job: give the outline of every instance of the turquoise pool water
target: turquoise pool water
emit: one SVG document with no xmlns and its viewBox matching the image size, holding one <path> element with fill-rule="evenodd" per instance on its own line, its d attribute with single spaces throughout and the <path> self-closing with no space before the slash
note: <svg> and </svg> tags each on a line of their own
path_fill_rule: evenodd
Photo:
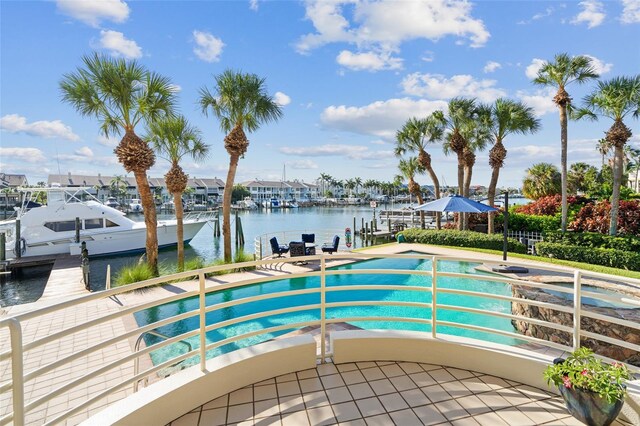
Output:
<svg viewBox="0 0 640 426">
<path fill-rule="evenodd" d="M 257 295 L 309 288 L 320 288 L 320 277 L 306 277 L 280 280 L 211 293 L 205 298 L 208 306 Z M 280 297 L 217 310 L 207 314 L 207 324 L 211 325 L 223 321 L 263 311 L 320 303 L 320 294 Z M 206 338 L 209 344 L 237 335 L 281 325 L 320 319 L 320 309 L 311 309 L 295 313 L 275 315 L 260 319 L 248 321 L 208 332 Z M 379 284 L 431 287 L 431 277 L 416 275 L 390 275 L 365 274 L 326 276 L 326 287 Z M 431 292 L 363 290 L 327 292 L 326 303 L 344 301 L 406 301 L 431 303 Z M 354 307 L 327 308 L 326 318 L 336 318 L 384 316 L 431 319 L 431 309 L 415 307 L 374 306 L 358 306 Z M 438 320 L 481 326 L 497 330 L 514 331 L 510 320 L 486 315 L 448 310 L 438 308 Z M 438 305 L 464 306 L 483 310 L 510 313 L 511 307 L 509 302 L 480 297 L 449 294 L 438 292 Z M 490 281 L 444 277 L 439 277 L 437 282 L 438 288 L 469 290 L 498 295 L 511 295 L 510 285 Z M 174 315 L 198 309 L 198 298 L 194 297 L 148 309 L 135 314 L 138 325 L 143 326 Z M 403 259 L 376 259 L 353 263 L 336 268 L 342 270 L 375 269 L 431 270 L 431 260 Z M 445 326 L 438 326 L 437 332 L 480 339 L 509 345 L 520 344 L 524 341 L 504 336 Z M 396 329 L 430 331 L 431 325 L 405 322 L 349 321 L 353 325 L 366 329 Z M 264 334 L 245 339 L 208 351 L 207 358 L 259 343 L 294 330 L 288 329 L 276 333 Z M 195 317 L 156 329 L 161 333 L 171 337 L 196 329 L 199 325 L 199 318 Z M 474 270 L 478 264 L 461 262 L 438 261 L 438 271 L 467 273 L 491 276 Z M 185 352 L 185 345 L 173 344 L 150 353 L 152 361 L 157 364 Z M 186 338 L 195 350 L 199 346 L 199 337 Z M 150 345 L 159 341 L 155 336 L 146 336 L 146 343 Z M 196 358 L 187 360 L 187 364 L 200 362 Z"/>
</svg>

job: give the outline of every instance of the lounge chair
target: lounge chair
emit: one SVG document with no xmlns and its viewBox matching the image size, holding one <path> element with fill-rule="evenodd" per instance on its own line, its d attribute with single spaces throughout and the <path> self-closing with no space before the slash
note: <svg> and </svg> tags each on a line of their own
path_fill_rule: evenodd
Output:
<svg viewBox="0 0 640 426">
<path fill-rule="evenodd" d="M 340 238 L 338 235 L 334 235 L 332 243 L 325 243 L 321 248 L 322 252 L 331 254 L 338 251 L 338 247 Z"/>
<path fill-rule="evenodd" d="M 282 257 L 282 255 L 288 252 L 289 252 L 289 247 L 286 245 L 279 245 L 276 237 L 271 237 L 270 242 L 271 246 L 273 255 L 277 255 L 277 257 Z"/>
</svg>

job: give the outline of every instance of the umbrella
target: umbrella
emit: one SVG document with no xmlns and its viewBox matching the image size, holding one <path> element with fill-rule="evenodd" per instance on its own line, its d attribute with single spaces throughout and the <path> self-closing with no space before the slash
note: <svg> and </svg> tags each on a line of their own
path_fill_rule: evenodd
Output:
<svg viewBox="0 0 640 426">
<path fill-rule="evenodd" d="M 415 210 L 419 210 L 439 212 L 450 212 L 473 213 L 481 213 L 493 211 L 497 211 L 497 209 L 462 196 L 456 195 L 441 198 L 434 201 L 423 204 L 416 207 Z"/>
</svg>

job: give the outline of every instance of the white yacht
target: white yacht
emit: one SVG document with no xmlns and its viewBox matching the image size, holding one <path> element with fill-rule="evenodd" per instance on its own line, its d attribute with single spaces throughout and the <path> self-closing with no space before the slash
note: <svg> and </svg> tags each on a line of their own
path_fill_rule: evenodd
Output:
<svg viewBox="0 0 640 426">
<path fill-rule="evenodd" d="M 129 204 L 129 211 L 133 213 L 143 213 L 143 207 L 140 199 L 131 199 L 130 203 Z"/>
<path fill-rule="evenodd" d="M 146 226 L 144 222 L 136 222 L 126 217 L 124 213 L 100 203 L 83 188 L 72 188 L 55 187 L 51 188 L 25 188 L 20 191 L 24 193 L 23 206 L 18 213 L 20 224 L 19 238 L 16 243 L 16 220 L 0 223 L 0 229 L 7 235 L 6 252 L 7 259 L 16 257 L 16 250 L 20 251 L 22 257 L 59 254 L 79 254 L 79 245 L 76 241 L 76 232 L 78 232 L 80 242 L 85 242 L 90 256 L 143 251 L 146 246 Z M 213 215 L 208 212 L 184 215 L 184 240 L 187 244 L 209 220 L 213 220 Z M 174 246 L 177 242 L 176 227 L 176 219 L 158 221 L 157 234 L 159 247 Z M 36 194 L 43 191 L 47 193 L 47 204 L 33 208 L 26 207 Z M 79 229 L 76 231 L 76 217 L 79 221 Z"/>
</svg>

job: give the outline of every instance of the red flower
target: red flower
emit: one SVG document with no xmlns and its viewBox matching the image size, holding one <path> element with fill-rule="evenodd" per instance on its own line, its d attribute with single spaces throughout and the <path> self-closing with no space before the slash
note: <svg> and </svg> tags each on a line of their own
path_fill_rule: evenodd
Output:
<svg viewBox="0 0 640 426">
<path fill-rule="evenodd" d="M 572 388 L 572 384 L 568 376 L 564 376 L 563 379 L 563 385 L 567 388 Z"/>
<path fill-rule="evenodd" d="M 588 376 L 588 369 L 587 371 L 586 369 L 582 371 L 581 374 L 581 375 L 586 376 Z"/>
</svg>

